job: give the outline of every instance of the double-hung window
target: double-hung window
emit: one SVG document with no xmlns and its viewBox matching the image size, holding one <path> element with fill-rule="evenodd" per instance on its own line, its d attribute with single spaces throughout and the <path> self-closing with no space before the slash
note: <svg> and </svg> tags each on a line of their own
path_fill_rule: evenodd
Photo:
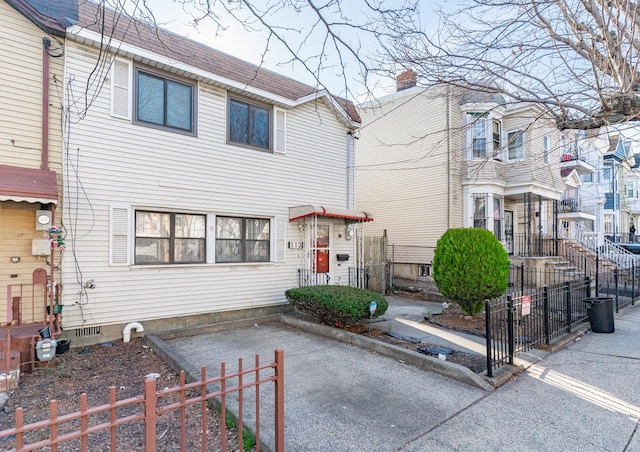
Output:
<svg viewBox="0 0 640 452">
<path fill-rule="evenodd" d="M 145 211 L 135 211 L 135 264 L 189 264 L 205 262 L 205 250 L 206 216 L 197 214 Z"/>
<path fill-rule="evenodd" d="M 228 142 L 243 145 L 265 150 L 270 150 L 271 111 L 270 108 L 232 98 L 230 98 L 228 105 Z"/>
<path fill-rule="evenodd" d="M 543 157 L 545 165 L 550 163 L 550 157 L 549 159 L 550 151 L 549 136 L 545 135 L 543 137 Z"/>
<path fill-rule="evenodd" d="M 509 132 L 507 137 L 508 143 L 508 156 L 509 160 L 524 158 L 524 154 L 523 131 L 521 130 Z"/>
<path fill-rule="evenodd" d="M 503 216 L 502 199 L 494 195 L 493 202 L 494 206 L 493 215 L 493 221 L 494 235 L 498 240 L 502 240 L 502 220 Z"/>
<path fill-rule="evenodd" d="M 161 128 L 188 133 L 194 133 L 194 101 L 195 85 L 164 77 L 157 74 L 148 72 L 138 69 L 136 75 L 135 117 L 137 122 Z"/>
<path fill-rule="evenodd" d="M 218 216 L 216 219 L 216 262 L 268 262 L 270 259 L 270 220 L 266 219 L 237 217 L 230 217 Z"/>
<path fill-rule="evenodd" d="M 474 228 L 487 228 L 487 202 L 488 198 L 487 194 L 473 194 L 473 217 L 472 219 Z"/>
<path fill-rule="evenodd" d="M 474 116 L 471 133 L 472 137 L 471 143 L 472 151 L 472 159 L 484 159 L 487 155 L 487 140 L 486 119 L 487 118 L 473 115 Z"/>
</svg>

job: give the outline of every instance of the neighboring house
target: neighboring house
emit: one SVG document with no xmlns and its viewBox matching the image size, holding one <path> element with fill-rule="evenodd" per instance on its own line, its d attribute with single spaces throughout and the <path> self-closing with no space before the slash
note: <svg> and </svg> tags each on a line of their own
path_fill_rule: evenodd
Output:
<svg viewBox="0 0 640 452">
<path fill-rule="evenodd" d="M 376 222 L 366 226 L 367 235 L 377 236 L 386 233 L 396 276 L 414 279 L 430 275 L 430 266 L 437 240 L 448 229 L 458 227 L 479 227 L 489 229 L 503 243 L 509 254 L 521 256 L 543 256 L 550 242 L 547 238 L 557 237 L 558 221 L 555 215 L 566 186 L 560 171 L 562 136 L 555 123 L 539 106 L 528 104 L 506 104 L 501 96 L 454 89 L 443 85 L 416 87 L 415 77 L 407 77 L 404 72 L 397 92 L 361 107 L 363 126 L 359 133 L 356 173 L 357 201 L 360 208 L 376 212 Z M 412 79 L 407 88 L 406 79 Z"/>
<path fill-rule="evenodd" d="M 558 217 L 560 221 L 560 236 L 568 238 L 575 236 L 575 227 L 587 232 L 601 232 L 603 228 L 603 207 L 605 200 L 600 180 L 603 164 L 603 153 L 597 145 L 597 131 L 586 133 L 582 131 L 577 132 L 567 131 L 562 138 L 560 169 L 561 175 L 567 187 L 559 204 Z"/>
<path fill-rule="evenodd" d="M 640 162 L 636 155 L 640 149 L 634 149 L 634 141 L 615 130 L 604 131 L 600 142 L 604 152 L 601 185 L 605 196 L 603 226 L 603 230 L 605 237 L 614 242 L 626 242 L 632 239 L 629 234 L 631 225 L 638 226 L 638 216 L 640 212 L 640 203 L 638 199 L 638 166 Z"/>
<path fill-rule="evenodd" d="M 77 25 L 67 28 L 63 85 L 60 89 L 68 114 L 65 119 L 65 179 L 63 224 L 66 229 L 67 250 L 63 262 L 64 330 L 78 344 L 120 338 L 124 325 L 140 321 L 147 332 L 233 318 L 245 318 L 283 310 L 286 289 L 307 284 L 354 284 L 352 269 L 360 265 L 356 251 L 357 225 L 374 219 L 367 213 L 354 210 L 353 182 L 354 134 L 361 121 L 353 105 L 303 84 L 163 30 L 129 20 L 124 16 L 81 0 Z"/>
<path fill-rule="evenodd" d="M 28 3 L 17 0 L 2 0 L 0 4 L 0 118 L 0 259 L 2 271 L 0 275 L 0 317 L 4 326 L 8 322 L 14 325 L 42 325 L 47 320 L 44 304 L 58 301 L 60 276 L 59 270 L 61 255 L 58 248 L 52 252 L 48 232 L 54 222 L 59 224 L 60 214 L 56 207 L 60 205 L 62 190 L 62 95 L 64 32 L 72 17 L 63 7 L 52 17 L 45 18 Z M 25 354 L 30 349 L 28 337 Z M 35 333 L 37 328 L 26 335 Z"/>
</svg>

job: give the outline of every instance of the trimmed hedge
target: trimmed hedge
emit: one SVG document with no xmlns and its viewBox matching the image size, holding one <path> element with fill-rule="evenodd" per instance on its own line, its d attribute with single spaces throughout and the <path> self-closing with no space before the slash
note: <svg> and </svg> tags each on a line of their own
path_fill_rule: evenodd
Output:
<svg viewBox="0 0 640 452">
<path fill-rule="evenodd" d="M 454 302 L 458 304 L 466 315 L 472 315 L 483 310 L 484 300 L 501 296 L 506 291 L 508 284 L 509 264 L 508 255 L 503 246 L 489 230 L 477 228 L 454 228 L 444 233 L 437 243 L 433 260 L 433 278 L 440 292 Z"/>
<path fill-rule="evenodd" d="M 362 289 L 345 286 L 339 286 L 323 285 L 289 289 L 285 294 L 290 303 L 296 307 L 315 316 L 321 322 L 331 326 L 340 325 L 350 325 L 370 317 L 369 307 L 370 301 L 376 301 L 377 307 L 373 317 L 378 317 L 386 312 L 388 304 L 384 297 L 374 292 Z"/>
</svg>

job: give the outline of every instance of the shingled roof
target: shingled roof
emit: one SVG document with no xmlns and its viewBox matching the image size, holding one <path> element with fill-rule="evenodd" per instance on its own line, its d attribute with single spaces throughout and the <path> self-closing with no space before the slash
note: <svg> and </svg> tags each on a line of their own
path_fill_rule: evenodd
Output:
<svg viewBox="0 0 640 452">
<path fill-rule="evenodd" d="M 103 33 L 113 39 L 166 57 L 208 72 L 215 75 L 295 101 L 319 92 L 317 88 L 302 83 L 258 66 L 156 26 L 135 21 L 123 14 L 119 14 L 110 9 L 85 0 L 78 0 L 78 26 L 97 33 Z M 359 123 L 360 118 L 354 105 L 347 100 L 334 98 L 352 121 Z"/>
</svg>

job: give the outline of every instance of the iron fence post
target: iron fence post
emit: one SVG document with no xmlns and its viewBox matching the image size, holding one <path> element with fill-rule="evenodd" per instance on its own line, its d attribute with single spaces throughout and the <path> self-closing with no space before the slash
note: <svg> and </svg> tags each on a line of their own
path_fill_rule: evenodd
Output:
<svg viewBox="0 0 640 452">
<path fill-rule="evenodd" d="M 492 362 L 492 345 L 491 314 L 491 306 L 489 300 L 485 300 L 485 327 L 486 335 L 486 353 L 487 377 L 493 377 Z"/>
<path fill-rule="evenodd" d="M 635 263 L 632 263 L 632 270 L 631 285 L 632 283 L 631 292 L 631 304 L 633 307 L 635 300 L 635 280 L 636 276 Z"/>
<path fill-rule="evenodd" d="M 507 310 L 508 343 L 509 363 L 510 365 L 514 365 L 515 344 L 514 329 L 514 307 L 511 295 L 508 295 L 507 298 L 508 305 Z"/>
<path fill-rule="evenodd" d="M 548 288 L 545 284 L 543 287 L 543 315 L 545 342 L 546 346 L 550 344 L 550 327 L 549 320 L 550 322 L 549 315 L 550 315 L 549 308 L 549 299 Z"/>
<path fill-rule="evenodd" d="M 618 313 L 619 311 L 619 281 L 618 274 L 619 276 L 618 268 L 614 268 L 614 281 L 615 299 L 615 303 L 616 311 L 614 312 Z"/>
<path fill-rule="evenodd" d="M 595 297 L 599 297 L 599 253 L 597 253 L 596 256 L 595 278 Z"/>
<path fill-rule="evenodd" d="M 566 330 L 568 334 L 571 330 L 571 291 L 570 284 L 568 281 L 564 283 L 565 289 L 565 316 Z"/>
<path fill-rule="evenodd" d="M 590 298 L 591 296 L 591 288 L 590 284 L 591 282 L 591 278 L 588 276 L 585 277 L 586 291 L 586 298 Z"/>
<path fill-rule="evenodd" d="M 524 263 L 521 263 L 520 266 L 520 272 L 521 290 L 521 295 L 525 294 L 524 293 L 525 284 L 524 273 Z"/>
</svg>

